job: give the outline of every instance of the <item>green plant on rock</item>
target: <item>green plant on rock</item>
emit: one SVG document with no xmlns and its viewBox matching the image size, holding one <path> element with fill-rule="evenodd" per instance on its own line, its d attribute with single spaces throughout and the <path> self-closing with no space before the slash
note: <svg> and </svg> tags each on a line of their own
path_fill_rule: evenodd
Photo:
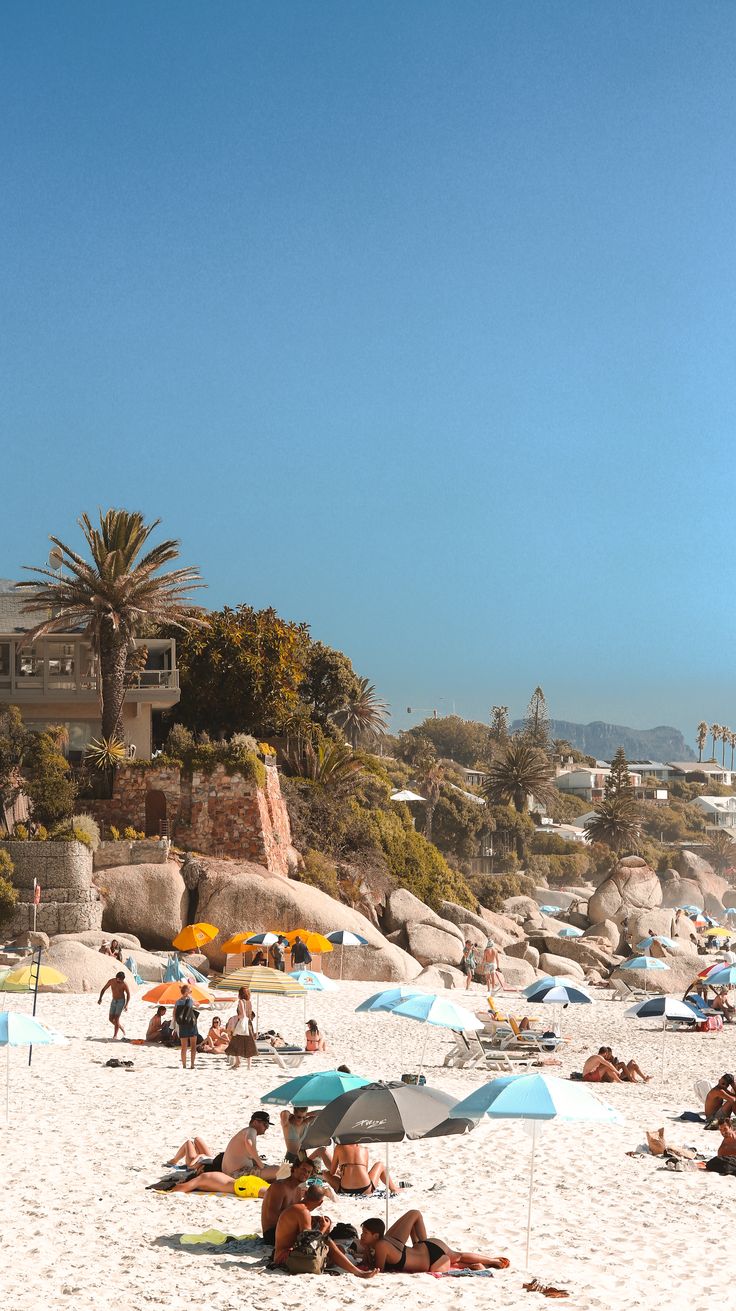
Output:
<svg viewBox="0 0 736 1311">
<path fill-rule="evenodd" d="M 524 896 L 533 897 L 535 885 L 533 879 L 523 875 L 509 874 L 481 876 L 473 882 L 473 887 L 482 906 L 495 913 L 502 913 L 505 900 L 511 897 Z"/>
<path fill-rule="evenodd" d="M 98 849 L 100 842 L 100 831 L 98 823 L 92 815 L 85 813 L 75 814 L 72 818 L 72 828 L 77 832 L 86 832 L 88 840 L 87 844 L 93 852 Z"/>
<path fill-rule="evenodd" d="M 4 850 L 0 848 L 0 927 L 9 922 L 12 918 L 19 894 L 12 884 L 11 877 L 14 866 L 9 854 Z"/>
<path fill-rule="evenodd" d="M 109 828 L 110 840 L 115 841 L 119 841 L 121 836 L 120 831 L 116 826 L 110 824 Z"/>
<path fill-rule="evenodd" d="M 386 859 L 389 871 L 398 883 L 434 909 L 438 909 L 441 901 L 448 900 L 475 910 L 477 899 L 462 875 L 450 867 L 436 847 L 412 827 L 411 820 L 400 812 L 376 810 L 370 816 L 376 837 Z"/>
<path fill-rule="evenodd" d="M 340 890 L 336 867 L 329 859 L 320 852 L 310 848 L 304 855 L 304 868 L 298 872 L 298 881 L 317 888 L 334 898 L 339 900 Z"/>
</svg>

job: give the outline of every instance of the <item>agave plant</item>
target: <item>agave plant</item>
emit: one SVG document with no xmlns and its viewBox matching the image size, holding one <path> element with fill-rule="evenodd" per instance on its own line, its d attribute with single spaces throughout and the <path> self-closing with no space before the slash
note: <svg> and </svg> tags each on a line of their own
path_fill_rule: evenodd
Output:
<svg viewBox="0 0 736 1311">
<path fill-rule="evenodd" d="M 356 691 L 342 708 L 333 714 L 332 719 L 343 731 L 350 744 L 355 748 L 362 742 L 368 742 L 385 734 L 388 724 L 388 704 L 378 698 L 374 685 L 365 678 L 359 678 Z"/>
<path fill-rule="evenodd" d="M 141 555 L 159 520 L 146 524 L 141 513 L 113 509 L 99 513 L 99 527 L 95 527 L 85 513 L 79 521 L 92 559 L 87 561 L 55 536 L 50 537 L 62 566 L 60 575 L 48 568 L 29 569 L 38 577 L 18 586 L 34 589 L 23 610 L 31 614 L 46 609 L 50 614 L 26 635 L 29 643 L 44 635 L 82 628 L 89 637 L 99 672 L 102 739 L 109 741 L 118 736 L 128 674 L 126 668 L 135 640 L 146 627 L 168 625 L 181 630 L 206 622 L 188 602 L 188 591 L 201 585 L 196 567 L 180 568 L 162 575 L 159 569 L 179 556 L 178 542 L 169 539 Z"/>
<path fill-rule="evenodd" d="M 102 737 L 98 739 L 92 739 L 87 747 L 86 758 L 96 769 L 107 772 L 118 766 L 126 760 L 126 748 L 124 742 L 116 737 L 108 738 Z"/>
</svg>

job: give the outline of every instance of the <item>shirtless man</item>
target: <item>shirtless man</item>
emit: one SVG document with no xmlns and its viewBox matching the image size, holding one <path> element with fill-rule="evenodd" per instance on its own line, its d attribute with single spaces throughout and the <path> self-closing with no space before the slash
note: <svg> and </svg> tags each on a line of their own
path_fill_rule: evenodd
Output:
<svg viewBox="0 0 736 1311">
<path fill-rule="evenodd" d="M 382 1219 L 369 1219 L 363 1223 L 360 1240 L 361 1247 L 370 1254 L 378 1272 L 419 1273 L 447 1271 L 452 1267 L 475 1270 L 492 1268 L 503 1269 L 509 1266 L 508 1258 L 486 1256 L 480 1253 L 456 1251 L 443 1241 L 436 1239 L 428 1239 L 423 1215 L 417 1210 L 410 1210 L 401 1217 L 387 1230 Z"/>
<path fill-rule="evenodd" d="M 623 1082 L 628 1082 L 635 1083 L 638 1079 L 645 1083 L 650 1081 L 652 1076 L 646 1076 L 641 1070 L 637 1063 L 633 1059 L 628 1062 L 621 1061 L 614 1055 L 610 1047 L 606 1047 L 601 1049 L 604 1056 L 614 1067 L 618 1072 Z"/>
<path fill-rule="evenodd" d="M 387 1182 L 385 1166 L 379 1162 L 368 1168 L 368 1151 L 365 1146 L 356 1144 L 350 1145 L 343 1144 L 337 1146 L 334 1152 L 332 1162 L 332 1171 L 326 1177 L 335 1191 L 354 1196 L 371 1195 L 379 1185 L 387 1185 L 390 1193 L 396 1193 L 398 1189 L 390 1177 Z"/>
<path fill-rule="evenodd" d="M 197 1174 L 176 1184 L 170 1191 L 190 1193 L 196 1191 L 203 1191 L 213 1193 L 231 1193 L 242 1197 L 261 1198 L 269 1192 L 270 1186 L 266 1181 L 247 1172 L 243 1175 L 234 1177 L 219 1171 L 213 1171 L 202 1167 Z"/>
<path fill-rule="evenodd" d="M 505 987 L 504 981 L 499 968 L 499 955 L 493 940 L 489 938 L 483 953 L 482 964 L 484 983 L 487 990 L 492 992 Z"/>
<path fill-rule="evenodd" d="M 202 1138 L 197 1136 L 186 1140 L 168 1164 L 175 1165 L 183 1159 L 188 1169 L 197 1169 L 200 1175 L 210 1176 L 219 1173 L 231 1179 L 247 1173 L 271 1182 L 275 1180 L 279 1167 L 265 1165 L 257 1151 L 257 1137 L 265 1132 L 271 1122 L 267 1112 L 258 1111 L 252 1115 L 249 1126 L 239 1131 L 231 1139 L 223 1153 L 213 1154 Z M 207 1181 L 195 1184 L 189 1179 L 191 1186 L 184 1191 L 193 1191 L 197 1188 L 208 1190 Z"/>
<path fill-rule="evenodd" d="M 313 1184 L 306 1191 L 302 1199 L 284 1208 L 278 1216 L 275 1227 L 274 1254 L 274 1264 L 284 1266 L 299 1233 L 312 1229 L 318 1229 L 325 1235 L 332 1225 L 327 1217 L 317 1217 L 312 1214 L 324 1201 L 324 1190 Z"/>
<path fill-rule="evenodd" d="M 159 1043 L 161 1039 L 162 1024 L 166 1013 L 166 1006 L 158 1006 L 148 1025 L 145 1039 L 146 1043 Z"/>
<path fill-rule="evenodd" d="M 98 1000 L 98 1006 L 101 1002 L 106 990 L 111 989 L 111 999 L 109 1011 L 109 1020 L 113 1027 L 113 1040 L 117 1039 L 119 1035 L 125 1036 L 125 1032 L 120 1021 L 120 1017 L 127 1008 L 130 1000 L 130 992 L 125 979 L 125 974 L 121 971 L 108 981 L 101 990 Z"/>
<path fill-rule="evenodd" d="M 302 1200 L 307 1181 L 311 1176 L 313 1168 L 311 1162 L 303 1161 L 292 1165 L 290 1174 L 285 1178 L 274 1182 L 267 1191 L 263 1199 L 261 1215 L 261 1222 L 264 1241 L 273 1247 L 275 1243 L 276 1224 L 283 1211 Z"/>
<path fill-rule="evenodd" d="M 597 1054 L 591 1055 L 586 1061 L 583 1067 L 582 1076 L 583 1080 L 591 1082 L 620 1083 L 624 1081 L 616 1068 L 606 1056 L 606 1048 L 600 1048 Z"/>
<path fill-rule="evenodd" d="M 736 1112 L 736 1088 L 732 1074 L 725 1074 L 714 1087 L 709 1090 L 705 1100 L 706 1129 L 715 1129 L 722 1121 L 727 1119 Z"/>
</svg>

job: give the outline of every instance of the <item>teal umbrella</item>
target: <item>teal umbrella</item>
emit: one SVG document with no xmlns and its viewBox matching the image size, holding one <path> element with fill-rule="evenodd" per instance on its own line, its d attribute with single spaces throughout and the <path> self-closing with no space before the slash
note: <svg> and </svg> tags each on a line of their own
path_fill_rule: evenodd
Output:
<svg viewBox="0 0 736 1311">
<path fill-rule="evenodd" d="M 645 972 L 651 971 L 653 972 L 665 970 L 669 970 L 670 966 L 658 957 L 644 956 L 639 956 L 628 959 L 619 968 L 623 970 L 641 970 Z M 647 990 L 645 976 L 645 991 Z"/>
<path fill-rule="evenodd" d="M 12 1011 L 2 1011 L 0 1015 L 0 1045 L 6 1045 L 6 1124 L 9 1120 L 9 1048 L 19 1046 L 27 1047 L 39 1045 L 65 1045 L 67 1040 L 61 1035 L 49 1030 L 32 1016 Z"/>
<path fill-rule="evenodd" d="M 261 1097 L 261 1103 L 280 1106 L 301 1106 L 311 1108 L 323 1108 L 347 1091 L 365 1086 L 372 1081 L 368 1079 L 334 1070 L 315 1072 L 293 1078 Z"/>
</svg>

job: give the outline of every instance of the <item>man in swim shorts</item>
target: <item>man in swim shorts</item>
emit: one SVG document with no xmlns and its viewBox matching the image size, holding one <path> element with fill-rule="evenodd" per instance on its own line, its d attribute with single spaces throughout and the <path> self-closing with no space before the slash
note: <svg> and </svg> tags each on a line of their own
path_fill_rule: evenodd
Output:
<svg viewBox="0 0 736 1311">
<path fill-rule="evenodd" d="M 606 1057 L 605 1053 L 607 1049 L 602 1047 L 596 1054 L 592 1054 L 586 1061 L 583 1067 L 582 1076 L 583 1080 L 588 1082 L 619 1083 L 623 1082 L 620 1074 L 613 1064 Z"/>
<path fill-rule="evenodd" d="M 261 1224 L 264 1241 L 271 1246 L 275 1245 L 276 1226 L 282 1212 L 302 1200 L 308 1180 L 311 1176 L 313 1168 L 312 1163 L 307 1160 L 292 1165 L 289 1173 L 285 1178 L 276 1180 L 268 1190 L 263 1198 L 261 1217 Z"/>
<path fill-rule="evenodd" d="M 120 1035 L 125 1036 L 120 1017 L 127 1008 L 130 1000 L 130 992 L 125 979 L 125 973 L 121 971 L 108 981 L 101 990 L 98 1000 L 99 1005 L 107 989 L 111 989 L 111 999 L 109 1011 L 109 1020 L 113 1027 L 113 1039 L 117 1039 Z"/>
</svg>

